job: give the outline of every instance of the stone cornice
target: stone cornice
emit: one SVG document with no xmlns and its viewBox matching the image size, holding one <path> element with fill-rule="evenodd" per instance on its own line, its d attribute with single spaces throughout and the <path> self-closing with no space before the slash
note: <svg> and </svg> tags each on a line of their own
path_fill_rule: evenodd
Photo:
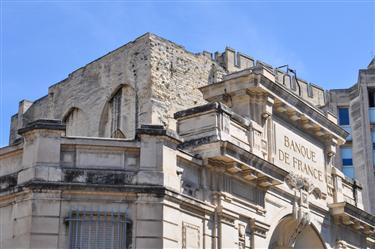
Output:
<svg viewBox="0 0 375 249">
<path fill-rule="evenodd" d="M 79 183 L 59 182 L 31 180 L 33 181 L 26 182 L 22 184 L 9 189 L 5 192 L 1 193 L 0 197 L 9 195 L 11 193 L 16 193 L 24 191 L 27 189 L 37 189 L 44 190 L 42 189 L 54 190 L 52 189 L 61 190 L 67 190 L 65 191 L 74 190 L 78 190 L 82 189 L 96 191 L 110 191 L 122 193 L 123 192 L 133 192 L 151 194 L 155 194 L 164 195 L 166 187 L 159 185 L 130 184 L 126 185 L 96 184 Z"/>
<path fill-rule="evenodd" d="M 45 119 L 38 119 L 40 120 L 36 120 L 27 124 L 27 126 L 18 130 L 18 134 L 22 135 L 23 134 L 30 131 L 35 130 L 41 129 L 48 130 L 59 130 L 64 131 L 66 130 L 66 126 L 61 120 Z"/>
<path fill-rule="evenodd" d="M 141 135 L 161 136 L 164 136 L 169 138 L 173 140 L 178 143 L 181 142 L 182 142 L 182 140 L 178 135 L 177 133 L 171 130 L 163 128 L 165 127 L 161 125 L 142 125 L 141 128 L 136 129 L 136 136 L 138 137 Z"/>
<path fill-rule="evenodd" d="M 205 137 L 199 139 L 193 140 L 180 144 L 178 148 L 182 149 L 186 149 L 189 147 L 194 147 L 194 149 L 199 149 L 199 146 L 205 145 L 212 144 L 211 148 L 215 147 L 214 145 L 218 144 L 217 156 L 226 156 L 244 165 L 246 165 L 257 174 L 263 175 L 254 178 L 262 178 L 262 176 L 275 180 L 279 183 L 283 182 L 285 177 L 288 173 L 288 172 L 273 164 L 261 158 L 256 155 L 241 148 L 232 143 L 224 141 L 217 141 L 215 137 Z M 248 169 L 244 169 L 245 172 Z"/>
<path fill-rule="evenodd" d="M 375 236 L 375 216 L 353 205 L 346 202 L 337 203 L 329 204 L 331 215 L 335 218 L 337 222 L 347 226 L 351 226 L 355 230 L 370 236 L 373 237 Z"/>
<path fill-rule="evenodd" d="M 276 179 L 282 182 L 283 182 L 285 177 L 288 173 L 288 172 L 272 163 L 268 162 L 267 160 L 263 159 L 252 153 L 248 152 L 232 143 L 228 142 L 222 142 L 222 148 L 223 152 L 236 158 L 237 158 L 244 163 L 250 165 L 261 172 L 271 176 Z"/>
<path fill-rule="evenodd" d="M 268 93 L 281 103 L 285 104 L 290 109 L 298 112 L 317 126 L 319 126 L 326 130 L 326 132 L 340 140 L 339 143 L 343 143 L 348 135 L 346 131 L 330 120 L 325 116 L 323 112 L 302 98 L 276 82 L 273 73 L 260 66 L 237 72 L 227 76 L 225 80 L 220 82 L 202 87 L 200 89 L 203 94 L 205 99 L 209 101 L 220 101 L 223 95 L 243 95 L 247 93 L 254 92 L 255 94 Z"/>
<path fill-rule="evenodd" d="M 247 127 L 249 126 L 251 122 L 249 120 L 234 112 L 228 107 L 224 104 L 219 102 L 214 102 L 191 108 L 177 112 L 174 114 L 174 118 L 177 119 L 182 119 L 186 116 L 190 116 L 196 114 L 200 114 L 206 112 L 215 110 L 216 111 L 220 113 L 225 113 L 231 117 L 231 119 L 235 121 L 241 125 Z"/>
<path fill-rule="evenodd" d="M 338 135 L 344 140 L 349 134 L 348 132 L 325 117 L 323 113 L 319 110 L 308 103 L 304 100 L 288 90 L 279 84 L 271 81 L 262 75 L 261 76 L 260 84 L 273 93 L 275 97 L 283 99 L 286 102 L 308 116 L 321 125 L 328 129 L 332 132 Z"/>
</svg>

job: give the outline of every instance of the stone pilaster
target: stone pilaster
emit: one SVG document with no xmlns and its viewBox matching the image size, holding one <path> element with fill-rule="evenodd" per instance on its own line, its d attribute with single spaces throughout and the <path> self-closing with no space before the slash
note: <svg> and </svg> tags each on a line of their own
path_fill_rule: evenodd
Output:
<svg viewBox="0 0 375 249">
<path fill-rule="evenodd" d="M 65 132 L 65 126 L 59 120 L 37 120 L 27 125 L 26 127 L 19 130 L 19 134 L 23 136 L 24 140 L 23 157 L 22 161 L 23 169 L 18 175 L 18 184 L 22 184 L 33 180 L 44 181 L 61 181 L 60 157 L 60 144 L 61 136 L 64 136 Z"/>
</svg>

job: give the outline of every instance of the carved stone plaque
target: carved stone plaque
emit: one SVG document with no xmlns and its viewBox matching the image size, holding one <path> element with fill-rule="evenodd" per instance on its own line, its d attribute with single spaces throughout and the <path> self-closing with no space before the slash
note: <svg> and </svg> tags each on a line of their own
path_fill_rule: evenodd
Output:
<svg viewBox="0 0 375 249">
<path fill-rule="evenodd" d="M 316 187 L 317 187 L 324 193 L 326 193 L 325 166 L 324 152 L 319 143 L 311 139 L 307 134 L 292 127 L 288 126 L 284 122 L 275 120 L 274 123 L 274 164 L 289 172 L 307 179 Z"/>
<path fill-rule="evenodd" d="M 195 226 L 187 223 L 183 223 L 182 236 L 183 241 L 182 242 L 182 248 L 185 249 L 199 249 L 200 247 L 200 230 L 198 226 Z"/>
</svg>

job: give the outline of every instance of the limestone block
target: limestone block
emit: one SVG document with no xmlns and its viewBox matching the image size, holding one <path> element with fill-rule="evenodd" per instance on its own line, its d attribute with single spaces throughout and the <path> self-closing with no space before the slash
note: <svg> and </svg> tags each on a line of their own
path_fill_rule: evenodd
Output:
<svg viewBox="0 0 375 249">
<path fill-rule="evenodd" d="M 137 175 L 137 181 L 136 179 L 137 184 L 153 184 L 162 186 L 164 183 L 163 178 L 164 176 L 162 172 L 160 171 L 139 171 Z"/>
<path fill-rule="evenodd" d="M 30 242 L 30 238 L 31 238 L 30 234 L 22 234 L 24 235 L 16 236 L 11 239 L 5 240 L 2 245 L 4 247 L 2 248 L 13 249 L 29 249 Z"/>
<path fill-rule="evenodd" d="M 129 155 L 128 157 L 127 155 L 126 162 L 126 168 L 131 169 L 135 169 L 139 167 L 139 157 L 137 156 L 133 156 Z"/>
<path fill-rule="evenodd" d="M 31 230 L 31 220 L 32 220 L 31 216 L 27 216 L 25 217 L 17 218 L 12 221 L 14 221 L 13 232 L 13 236 L 16 237 L 17 237 L 29 234 Z"/>
<path fill-rule="evenodd" d="M 15 204 L 13 208 L 14 208 L 13 213 L 14 211 L 14 217 L 17 218 L 25 217 L 33 215 L 32 214 L 32 210 L 31 201 L 29 200 L 20 200 Z"/>
<path fill-rule="evenodd" d="M 51 137 L 45 136 L 47 137 L 39 137 L 38 142 L 37 140 L 38 147 L 36 153 L 36 163 L 40 164 L 43 163 L 55 165 L 58 165 L 60 161 L 60 139 L 55 137 Z M 55 136 L 55 134 L 52 135 Z"/>
<path fill-rule="evenodd" d="M 136 232 L 136 236 L 156 237 L 163 237 L 162 221 L 147 221 L 139 220 L 137 221 Z"/>
<path fill-rule="evenodd" d="M 156 169 L 161 169 L 162 161 L 162 149 L 161 145 L 163 145 L 159 142 L 157 142 L 155 138 L 147 137 L 146 136 L 145 141 L 142 141 L 142 144 L 140 158 L 140 168 L 151 169 L 151 168 Z"/>
<path fill-rule="evenodd" d="M 23 169 L 25 170 L 19 172 L 17 181 L 19 185 L 20 184 L 21 184 L 29 181 L 33 179 L 35 175 L 35 168 L 26 168 L 28 169 Z"/>
<path fill-rule="evenodd" d="M 150 219 L 157 220 L 161 220 L 163 216 L 163 208 L 161 204 L 152 203 L 142 204 L 138 203 L 137 205 L 137 209 L 136 216 L 137 220 L 140 219 L 146 219 L 144 220 Z"/>
<path fill-rule="evenodd" d="M 357 207 L 361 209 L 364 209 L 362 193 L 362 189 L 358 188 L 355 189 L 356 193 L 357 202 Z"/>
<path fill-rule="evenodd" d="M 23 172 L 20 172 L 18 179 L 22 182 L 26 182 L 30 180 L 34 179 L 42 181 L 61 181 L 62 179 L 62 172 L 61 168 L 54 166 L 35 166 L 32 168 L 30 168 Z"/>
<path fill-rule="evenodd" d="M 34 233 L 53 234 L 58 234 L 59 230 L 59 217 L 49 217 L 37 216 L 33 216 L 31 224 L 31 232 Z"/>
<path fill-rule="evenodd" d="M 1 164 L 0 171 L 0 176 L 7 175 L 18 171 L 22 169 L 22 151 L 20 152 L 10 154 L 12 155 L 0 157 L 0 166 Z"/>
<path fill-rule="evenodd" d="M 178 242 L 179 241 L 175 241 L 164 238 L 163 241 L 163 248 L 181 248 L 181 247 Z"/>
<path fill-rule="evenodd" d="M 58 200 L 41 200 L 39 199 L 33 203 L 33 215 L 40 216 L 40 215 L 49 216 L 59 216 L 60 212 L 60 201 Z"/>
<path fill-rule="evenodd" d="M 249 103 L 250 103 L 250 97 L 248 96 L 239 96 L 233 100 L 234 102 L 232 108 L 234 112 L 240 114 L 240 115 L 245 117 L 250 118 L 250 114 L 251 112 L 250 107 L 251 107 Z"/>
<path fill-rule="evenodd" d="M 38 180 L 44 181 L 48 181 L 49 171 L 49 167 L 43 166 L 36 166 L 35 168 L 34 166 L 35 172 L 34 178 Z"/>
<path fill-rule="evenodd" d="M 184 137 L 188 137 L 188 139 L 195 139 L 201 137 L 209 136 L 212 132 L 214 135 L 217 124 L 217 116 L 216 112 L 210 112 L 212 113 L 203 114 L 199 116 L 190 118 L 184 119 L 178 122 L 178 129 L 179 135 Z M 200 127 L 199 131 L 198 132 L 197 127 Z"/>
<path fill-rule="evenodd" d="M 166 146 L 163 146 L 162 157 L 163 155 L 163 164 L 164 182 L 164 186 L 166 186 L 172 189 L 174 189 L 178 191 L 180 190 L 180 180 L 178 176 L 177 175 L 177 166 L 176 168 L 177 162 L 177 151 L 174 149 L 170 148 Z"/>
<path fill-rule="evenodd" d="M 228 224 L 222 223 L 221 224 L 221 234 L 220 236 L 222 248 L 237 248 L 238 246 L 238 232 L 236 228 L 235 230 L 235 227 L 227 225 Z"/>
<path fill-rule="evenodd" d="M 13 206 L 9 206 L 5 207 L 2 207 L 0 211 L 0 227 L 1 239 L 4 240 L 12 239 L 13 237 L 13 227 L 14 223 L 13 216 Z"/>
<path fill-rule="evenodd" d="M 30 243 L 30 249 L 46 249 L 57 248 L 58 236 L 56 235 L 37 235 L 35 234 L 31 236 Z"/>
<path fill-rule="evenodd" d="M 178 231 L 182 228 L 177 225 L 169 222 L 165 222 L 164 220 L 163 225 L 163 237 L 169 239 L 169 240 L 180 241 L 181 238 L 180 237 L 181 233 L 177 232 Z"/>
<path fill-rule="evenodd" d="M 205 103 L 198 88 L 208 84 L 211 80 L 219 81 L 222 77 L 224 70 L 219 64 L 203 54 L 192 54 L 180 46 L 155 36 L 150 36 L 151 48 L 151 80 L 152 78 L 151 90 L 154 101 L 152 108 L 151 122 L 155 124 L 162 124 L 172 130 L 175 126 L 173 118 L 173 114 L 178 111 Z"/>
<path fill-rule="evenodd" d="M 62 171 L 60 167 L 49 167 L 48 170 L 49 170 L 48 173 L 48 181 L 61 181 L 62 179 Z"/>
<path fill-rule="evenodd" d="M 135 248 L 150 249 L 162 249 L 163 247 L 163 242 L 162 238 L 136 238 L 136 244 Z"/>
<path fill-rule="evenodd" d="M 124 166 L 125 156 L 123 151 L 115 151 L 89 150 L 77 150 L 77 167 L 81 167 L 86 168 L 88 167 L 93 168 L 101 168 L 105 167 L 112 168 L 124 168 Z"/>
<path fill-rule="evenodd" d="M 163 207 L 163 220 L 168 222 L 176 224 L 180 224 L 181 222 L 181 214 L 179 210 L 166 205 L 164 206 Z"/>
<path fill-rule="evenodd" d="M 72 166 L 70 167 L 74 166 L 75 162 L 75 152 L 73 151 L 62 151 L 61 154 L 61 162 L 62 164 L 68 166 Z"/>
<path fill-rule="evenodd" d="M 230 136 L 229 141 L 244 149 L 248 151 L 250 150 L 248 135 L 248 130 L 242 126 L 239 125 L 232 121 L 230 124 Z"/>
</svg>

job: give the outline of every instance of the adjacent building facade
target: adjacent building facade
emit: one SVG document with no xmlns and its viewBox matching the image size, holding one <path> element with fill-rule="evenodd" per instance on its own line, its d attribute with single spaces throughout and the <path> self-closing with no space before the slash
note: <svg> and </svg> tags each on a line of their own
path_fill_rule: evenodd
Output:
<svg viewBox="0 0 375 249">
<path fill-rule="evenodd" d="M 350 88 L 346 89 L 336 89 L 328 91 L 328 101 L 329 109 L 333 111 L 338 117 L 339 125 L 350 133 L 345 144 L 341 146 L 338 155 L 336 162 L 337 166 L 342 168 L 344 174 L 351 178 L 355 179 L 363 185 L 363 198 L 365 209 L 372 213 L 375 213 L 375 178 L 374 173 L 375 157 L 375 57 L 370 63 L 367 69 L 359 70 L 358 82 Z"/>
<path fill-rule="evenodd" d="M 11 118 L 10 145 L 0 149 L 0 243 L 3 248 L 268 248 L 374 248 L 375 228 L 375 217 L 363 210 L 362 185 L 344 175 L 335 165 L 336 148 L 344 145 L 348 132 L 338 126 L 336 116 L 322 110 L 327 106 L 324 90 L 229 48 L 222 53 L 190 53 L 180 46 L 152 34 L 146 34 L 72 73 L 68 78 L 50 87 L 47 95 L 36 101 L 21 101 L 18 113 Z"/>
</svg>

